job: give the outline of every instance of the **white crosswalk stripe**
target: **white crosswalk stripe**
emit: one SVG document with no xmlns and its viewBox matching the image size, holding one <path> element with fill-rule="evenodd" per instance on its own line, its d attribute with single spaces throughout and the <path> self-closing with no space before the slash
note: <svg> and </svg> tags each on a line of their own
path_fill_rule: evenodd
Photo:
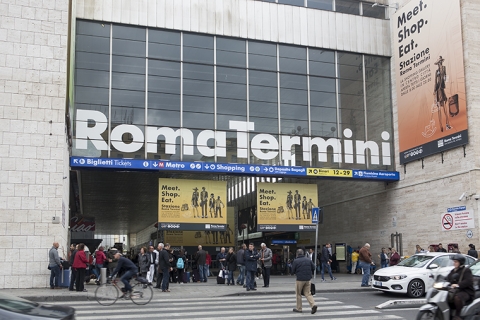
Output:
<svg viewBox="0 0 480 320">
<path fill-rule="evenodd" d="M 291 295 L 263 295 L 260 296 L 218 297 L 181 298 L 167 298 L 163 301 L 156 296 L 151 302 L 144 306 L 138 306 L 127 300 L 118 300 L 114 305 L 108 306 L 99 305 L 95 300 L 87 301 L 61 302 L 55 303 L 75 307 L 78 320 L 95 320 L 100 319 L 105 320 L 130 319 L 156 319 L 163 318 L 171 320 L 178 319 L 191 319 L 200 320 L 215 319 L 220 316 L 235 320 L 272 319 L 291 319 L 300 317 L 305 318 L 344 320 L 348 319 L 363 320 L 404 319 L 395 315 L 386 315 L 373 309 L 364 309 L 355 305 L 346 304 L 342 302 L 319 297 L 315 298 L 318 309 L 315 315 L 310 314 L 311 309 L 304 298 L 303 305 L 303 315 L 291 311 L 295 306 L 295 297 Z"/>
</svg>

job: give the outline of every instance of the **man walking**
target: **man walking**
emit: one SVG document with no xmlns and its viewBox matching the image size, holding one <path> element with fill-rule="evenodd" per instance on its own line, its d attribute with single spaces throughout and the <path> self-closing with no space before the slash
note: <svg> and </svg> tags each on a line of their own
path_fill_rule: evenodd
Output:
<svg viewBox="0 0 480 320">
<path fill-rule="evenodd" d="M 245 259 L 244 257 L 246 246 L 245 244 L 242 244 L 237 252 L 237 266 L 239 270 L 239 275 L 236 282 L 239 285 L 244 285 L 245 279 Z"/>
<path fill-rule="evenodd" d="M 315 314 L 317 310 L 317 307 L 313 298 L 311 294 L 311 284 L 312 272 L 314 271 L 315 267 L 314 263 L 308 258 L 304 256 L 304 251 L 301 249 L 297 249 L 297 257 L 294 261 L 292 267 L 292 273 L 296 275 L 296 285 L 295 289 L 296 293 L 296 308 L 293 309 L 293 313 L 294 312 L 302 313 L 302 299 L 301 294 L 304 294 L 311 308 L 311 314 Z"/>
<path fill-rule="evenodd" d="M 207 282 L 208 274 L 208 267 L 206 264 L 206 252 L 203 250 L 201 245 L 198 245 L 198 250 L 195 256 L 195 260 L 199 271 L 199 277 L 200 282 Z"/>
<path fill-rule="evenodd" d="M 272 253 L 271 249 L 267 248 L 266 243 L 261 243 L 260 259 L 262 267 L 264 284 L 263 287 L 269 287 L 270 273 L 270 272 L 272 265 Z"/>
<path fill-rule="evenodd" d="M 326 243 L 325 247 L 322 248 L 321 265 L 321 272 L 322 282 L 325 282 L 324 275 L 325 269 L 327 269 L 329 274 L 331 278 L 331 280 L 337 280 L 333 275 L 331 270 L 331 266 L 330 265 L 332 261 L 330 257 L 330 253 L 329 249 L 332 245 L 330 243 Z"/>
<path fill-rule="evenodd" d="M 360 249 L 359 254 L 359 266 L 362 270 L 363 275 L 362 278 L 361 287 L 368 287 L 368 284 L 370 276 L 370 268 L 373 263 L 371 257 L 372 256 L 369 250 L 371 246 L 367 243 Z"/>
<path fill-rule="evenodd" d="M 170 265 L 169 256 L 168 252 L 164 249 L 164 245 L 163 243 L 159 243 L 158 247 L 159 249 L 158 256 L 158 262 L 159 270 L 161 270 L 162 274 L 163 274 L 161 288 L 162 286 L 162 292 L 171 292 L 168 288 L 169 282 L 169 273 L 172 269 Z M 160 277 L 160 274 L 157 276 Z"/>
<path fill-rule="evenodd" d="M 49 252 L 49 269 L 51 270 L 50 281 L 50 288 L 53 289 L 60 289 L 59 285 L 60 277 L 62 266 L 60 258 L 58 254 L 58 250 L 59 244 L 58 242 L 54 242 L 52 247 Z"/>
<path fill-rule="evenodd" d="M 250 243 L 248 248 L 249 249 L 245 251 L 245 257 L 246 279 L 246 291 L 250 291 L 251 290 L 256 291 L 254 285 L 255 273 L 257 269 L 257 261 L 259 257 L 258 254 L 254 248 L 254 244 Z"/>
</svg>

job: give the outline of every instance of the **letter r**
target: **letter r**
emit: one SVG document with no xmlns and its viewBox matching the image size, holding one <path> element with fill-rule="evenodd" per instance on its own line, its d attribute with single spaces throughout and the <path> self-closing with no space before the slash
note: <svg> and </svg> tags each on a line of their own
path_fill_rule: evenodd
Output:
<svg viewBox="0 0 480 320">
<path fill-rule="evenodd" d="M 90 140 L 93 144 L 97 150 L 108 150 L 108 146 L 104 139 L 101 135 L 107 128 L 108 124 L 107 117 L 102 113 L 98 111 L 92 110 L 84 110 L 78 109 L 76 119 L 76 149 L 87 149 L 88 147 L 87 141 Z M 92 127 L 88 126 L 88 120 L 93 120 L 96 124 Z"/>
</svg>

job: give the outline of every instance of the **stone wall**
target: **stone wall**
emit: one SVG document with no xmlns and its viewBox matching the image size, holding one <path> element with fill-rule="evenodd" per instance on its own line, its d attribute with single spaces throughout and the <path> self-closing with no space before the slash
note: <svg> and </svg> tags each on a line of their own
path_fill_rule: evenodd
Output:
<svg viewBox="0 0 480 320">
<path fill-rule="evenodd" d="M 48 283 L 48 251 L 54 241 L 58 241 L 60 245 L 60 256 L 67 255 L 68 213 L 68 152 L 65 139 L 65 119 L 68 21 L 68 1 L 49 0 L 41 1 L 15 0 L 1 0 L 0 5 L 0 205 L 0 288 L 15 288 L 46 287 Z M 60 217 L 60 224 L 51 224 L 54 216 Z M 62 202 L 64 203 L 65 215 L 62 222 Z"/>
</svg>

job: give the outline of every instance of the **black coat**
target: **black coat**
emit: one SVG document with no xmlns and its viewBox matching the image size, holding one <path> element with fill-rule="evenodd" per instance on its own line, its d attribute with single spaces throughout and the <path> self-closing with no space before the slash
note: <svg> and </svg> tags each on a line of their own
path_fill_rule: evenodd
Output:
<svg viewBox="0 0 480 320">
<path fill-rule="evenodd" d="M 472 273 L 470 269 L 465 267 L 466 266 L 462 266 L 457 269 L 458 270 L 452 269 L 452 270 L 447 277 L 447 279 L 451 284 L 457 283 L 459 286 L 459 290 L 464 292 L 468 294 L 472 300 L 475 295 L 475 293 L 473 285 L 473 277 Z M 462 281 L 459 281 L 461 276 L 462 272 L 465 268 L 465 270 L 463 273 Z"/>
<path fill-rule="evenodd" d="M 226 257 L 227 269 L 230 271 L 234 271 L 236 270 L 237 262 L 236 254 L 234 253 L 228 253 Z"/>
<path fill-rule="evenodd" d="M 315 269 L 315 266 L 313 262 L 308 258 L 303 255 L 299 255 L 293 262 L 292 267 L 292 271 L 296 276 L 296 280 L 299 281 L 310 281 L 312 277 L 312 273 Z"/>
<path fill-rule="evenodd" d="M 249 250 L 245 250 L 245 265 L 246 271 L 257 271 L 257 261 L 259 258 L 257 251 L 255 249 L 253 252 Z"/>
<path fill-rule="evenodd" d="M 205 265 L 206 263 L 206 253 L 203 249 L 198 251 L 197 252 L 195 255 L 195 261 L 197 265 Z"/>
<path fill-rule="evenodd" d="M 159 252 L 159 259 L 158 266 L 159 270 L 164 270 L 168 268 L 168 269 L 170 268 L 169 253 L 164 249 L 160 251 Z"/>
<path fill-rule="evenodd" d="M 467 254 L 475 258 L 478 258 L 478 252 L 476 250 L 472 249 L 470 249 Z"/>
</svg>

